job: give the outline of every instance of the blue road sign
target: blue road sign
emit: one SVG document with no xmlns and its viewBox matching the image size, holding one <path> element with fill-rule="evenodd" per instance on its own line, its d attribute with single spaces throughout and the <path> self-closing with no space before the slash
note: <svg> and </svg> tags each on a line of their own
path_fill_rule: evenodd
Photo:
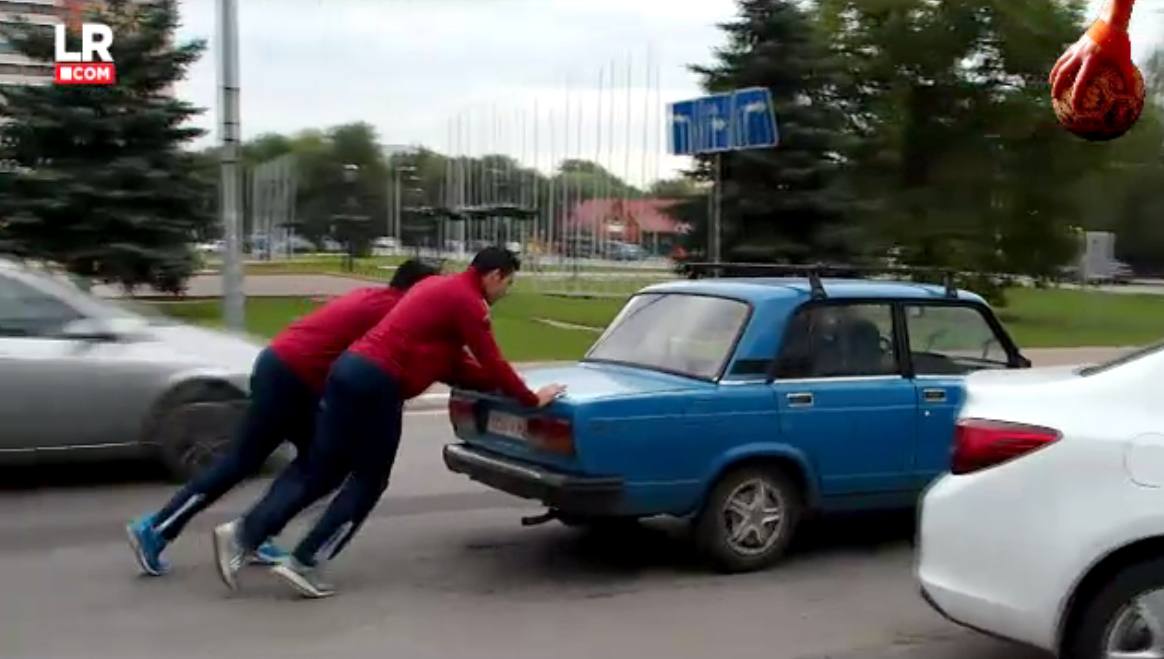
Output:
<svg viewBox="0 0 1164 659">
<path fill-rule="evenodd" d="M 769 148 L 779 145 L 779 136 L 770 91 L 766 88 L 753 88 L 736 91 L 733 98 L 734 116 L 734 148 L 739 149 Z"/>
<path fill-rule="evenodd" d="M 746 149 L 769 148 L 779 145 L 779 135 L 770 92 L 767 88 L 749 88 L 675 103 L 670 106 L 671 152 L 676 155 L 689 155 Z"/>
<path fill-rule="evenodd" d="M 671 148 L 674 155 L 694 155 L 695 149 L 696 111 L 697 105 L 695 101 L 684 101 L 672 104 L 670 115 Z"/>
<path fill-rule="evenodd" d="M 731 94 L 721 94 L 698 99 L 696 152 L 717 152 L 731 150 L 733 132 L 732 127 L 732 104 L 733 98 Z"/>
</svg>

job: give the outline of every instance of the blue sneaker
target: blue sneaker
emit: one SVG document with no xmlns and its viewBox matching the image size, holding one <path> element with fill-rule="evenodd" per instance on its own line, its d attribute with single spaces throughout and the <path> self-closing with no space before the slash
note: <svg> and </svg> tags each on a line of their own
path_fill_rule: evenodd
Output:
<svg viewBox="0 0 1164 659">
<path fill-rule="evenodd" d="M 127 525 L 126 529 L 129 542 L 138 563 L 143 573 L 152 576 L 162 576 L 170 570 L 170 564 L 160 556 L 168 543 L 153 527 L 154 516 L 146 516 L 133 521 Z"/>
<path fill-rule="evenodd" d="M 256 565 L 274 566 L 279 564 L 288 557 L 288 553 L 277 545 L 272 540 L 267 540 L 255 550 L 249 559 L 250 563 Z"/>
</svg>

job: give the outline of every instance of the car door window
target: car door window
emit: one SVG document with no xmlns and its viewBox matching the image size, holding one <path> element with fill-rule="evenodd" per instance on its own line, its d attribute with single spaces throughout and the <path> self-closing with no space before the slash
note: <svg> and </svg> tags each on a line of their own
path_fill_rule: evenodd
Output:
<svg viewBox="0 0 1164 659">
<path fill-rule="evenodd" d="M 970 306 L 946 305 L 907 305 L 905 309 L 911 356 L 915 372 L 919 375 L 959 375 L 977 370 L 1008 367 L 1009 356 L 1000 338 L 980 310 Z"/>
<path fill-rule="evenodd" d="M 58 333 L 65 325 L 82 317 L 75 309 L 54 297 L 10 277 L 0 275 L 0 336 L 19 337 L 37 337 L 52 336 Z"/>
<path fill-rule="evenodd" d="M 811 306 L 800 309 L 790 321 L 785 333 L 777 368 L 777 379 L 787 379 L 857 377 L 892 375 L 900 373 L 894 330 L 892 308 L 887 304 L 856 303 Z"/>
</svg>

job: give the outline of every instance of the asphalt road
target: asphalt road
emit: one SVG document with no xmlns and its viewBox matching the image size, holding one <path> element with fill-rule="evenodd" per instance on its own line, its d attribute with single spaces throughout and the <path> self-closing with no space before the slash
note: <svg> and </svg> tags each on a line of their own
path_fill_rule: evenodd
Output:
<svg viewBox="0 0 1164 659">
<path fill-rule="evenodd" d="M 390 490 L 361 534 L 329 572 L 341 594 L 327 601 L 296 600 L 259 567 L 246 571 L 241 592 L 230 596 L 212 571 L 209 529 L 242 510 L 263 485 L 255 482 L 198 518 L 169 552 L 176 570 L 163 579 L 139 577 L 121 530 L 127 518 L 158 505 L 172 490 L 140 465 L 41 466 L 0 471 L 0 658 L 54 658 L 318 657 L 566 659 L 604 657 L 825 659 L 1034 659 L 1040 655 L 961 630 L 932 613 L 919 599 L 911 575 L 912 516 L 855 517 L 814 523 L 782 566 L 756 575 L 721 576 L 705 572 L 675 524 L 653 524 L 615 536 L 586 534 L 554 524 L 522 529 L 519 516 L 538 510 L 522 502 L 487 490 L 443 469 L 439 449 L 450 437 L 443 414 L 416 413 L 408 416 L 405 440 Z"/>
</svg>

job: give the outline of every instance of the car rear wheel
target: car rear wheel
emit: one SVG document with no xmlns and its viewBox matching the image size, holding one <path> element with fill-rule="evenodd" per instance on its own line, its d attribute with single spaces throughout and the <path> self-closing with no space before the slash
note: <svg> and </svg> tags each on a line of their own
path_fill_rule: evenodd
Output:
<svg viewBox="0 0 1164 659">
<path fill-rule="evenodd" d="M 1143 659 L 1164 658 L 1164 559 L 1136 564 L 1124 569 L 1088 603 L 1076 621 L 1074 632 L 1067 641 L 1063 655 L 1064 659 Z"/>
<path fill-rule="evenodd" d="M 173 401 L 164 406 L 154 420 L 151 441 L 157 445 L 162 462 L 173 478 L 184 482 L 201 472 L 225 454 L 234 438 L 245 413 L 246 400 L 217 393 L 206 392 L 198 398 Z"/>
<path fill-rule="evenodd" d="M 787 473 L 776 467 L 755 466 L 742 468 L 729 473 L 716 484 L 695 522 L 695 540 L 701 551 L 721 570 L 728 572 L 743 572 L 761 569 L 774 563 L 783 556 L 799 523 L 804 508 L 801 491 Z"/>
</svg>

